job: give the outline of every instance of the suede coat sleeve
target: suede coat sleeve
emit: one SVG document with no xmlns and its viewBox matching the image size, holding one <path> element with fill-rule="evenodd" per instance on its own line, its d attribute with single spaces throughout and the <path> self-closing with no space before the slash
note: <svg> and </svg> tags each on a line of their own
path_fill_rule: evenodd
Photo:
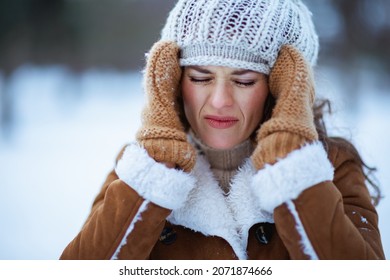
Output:
<svg viewBox="0 0 390 280">
<path fill-rule="evenodd" d="M 334 167 L 334 180 L 320 183 L 305 190 L 295 199 L 283 204 L 275 209 L 274 216 L 276 228 L 292 259 L 305 259 L 309 258 L 320 259 L 385 259 L 381 243 L 380 234 L 378 228 L 378 217 L 365 184 L 365 179 L 361 164 L 353 153 L 336 145 L 331 145 L 328 152 L 329 158 Z"/>
<path fill-rule="evenodd" d="M 160 184 L 157 180 L 160 176 L 164 177 L 164 173 L 173 173 L 185 181 L 187 175 L 175 170 L 171 170 L 149 158 L 142 149 L 132 146 L 126 147 L 134 152 L 125 152 L 118 164 L 116 170 L 111 172 L 94 202 L 91 213 L 80 232 L 63 251 L 60 259 L 147 259 L 153 247 L 159 238 L 167 217 L 171 212 L 171 208 L 177 207 L 178 202 L 185 200 L 186 195 L 191 187 L 191 181 L 186 185 L 182 180 L 182 185 L 173 182 L 171 186 L 162 180 Z M 129 166 L 134 166 L 138 160 L 139 170 L 133 171 L 131 176 L 117 176 L 125 172 Z M 185 190 L 180 192 L 175 189 L 177 185 Z M 137 187 L 131 187 L 131 182 L 136 182 Z M 173 203 L 168 199 L 172 193 Z M 168 188 L 168 192 L 162 188 Z M 151 199 L 159 204 L 154 203 Z"/>
<path fill-rule="evenodd" d="M 62 259 L 147 259 L 152 247 L 150 244 L 155 244 L 159 237 L 165 222 L 165 218 L 171 211 L 149 202 L 141 197 L 121 180 L 117 179 L 107 185 L 107 187 L 102 189 L 104 196 L 99 195 L 102 199 L 96 201 L 91 214 L 81 231 L 71 243 L 66 248 L 60 258 Z M 132 235 L 126 235 L 127 231 L 132 227 Z M 139 219 L 147 221 L 142 223 L 133 223 Z M 142 237 L 137 239 L 135 236 Z"/>
</svg>

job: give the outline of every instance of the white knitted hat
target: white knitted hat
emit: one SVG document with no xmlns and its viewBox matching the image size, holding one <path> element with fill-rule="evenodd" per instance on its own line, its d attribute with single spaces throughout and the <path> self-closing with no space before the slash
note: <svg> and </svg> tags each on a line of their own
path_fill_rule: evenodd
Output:
<svg viewBox="0 0 390 280">
<path fill-rule="evenodd" d="M 180 62 L 181 66 L 196 65 L 208 65 L 225 66 L 252 70 L 268 74 L 275 63 L 278 53 L 282 45 L 292 45 L 302 52 L 304 56 L 312 66 L 316 63 L 319 45 L 318 38 L 313 25 L 310 12 L 300 0 L 180 0 L 170 13 L 165 26 L 162 31 L 161 39 L 175 41 L 181 49 L 181 57 Z"/>
</svg>

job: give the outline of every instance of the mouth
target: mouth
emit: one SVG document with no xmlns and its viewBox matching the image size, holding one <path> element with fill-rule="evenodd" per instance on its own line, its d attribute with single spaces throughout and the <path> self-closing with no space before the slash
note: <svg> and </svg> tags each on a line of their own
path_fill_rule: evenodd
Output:
<svg viewBox="0 0 390 280">
<path fill-rule="evenodd" d="M 211 127 L 218 129 L 226 129 L 231 127 L 237 124 L 239 120 L 237 118 L 228 116 L 216 116 L 208 115 L 204 117 L 206 121 Z"/>
</svg>

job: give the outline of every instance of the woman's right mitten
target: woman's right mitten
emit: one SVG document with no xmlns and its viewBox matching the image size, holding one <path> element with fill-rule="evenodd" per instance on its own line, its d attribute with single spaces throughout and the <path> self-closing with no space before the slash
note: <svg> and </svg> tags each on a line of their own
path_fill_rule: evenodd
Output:
<svg viewBox="0 0 390 280">
<path fill-rule="evenodd" d="M 147 98 L 147 104 L 143 111 L 142 125 L 136 136 L 137 141 L 145 148 L 150 156 L 158 162 L 167 163 L 171 163 L 183 170 L 187 172 L 191 171 L 195 163 L 195 149 L 188 143 L 186 134 L 178 114 L 177 101 L 177 96 L 179 93 L 179 85 L 181 77 L 181 69 L 179 63 L 179 48 L 176 43 L 167 41 L 158 41 L 152 48 L 147 59 L 147 63 L 144 78 L 144 82 Z"/>
</svg>

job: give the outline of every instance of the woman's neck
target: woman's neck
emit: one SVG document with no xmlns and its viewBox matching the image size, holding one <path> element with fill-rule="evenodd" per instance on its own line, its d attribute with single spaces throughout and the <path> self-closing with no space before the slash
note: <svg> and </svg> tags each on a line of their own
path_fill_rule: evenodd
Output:
<svg viewBox="0 0 390 280">
<path fill-rule="evenodd" d="M 230 149 L 223 150 L 210 147 L 202 142 L 193 132 L 189 132 L 196 146 L 205 156 L 209 162 L 212 171 L 214 175 L 220 184 L 223 190 L 227 193 L 230 188 L 230 181 L 236 173 L 238 169 L 244 162 L 252 153 L 254 149 L 254 146 L 251 140 L 249 139 L 238 145 Z"/>
</svg>

